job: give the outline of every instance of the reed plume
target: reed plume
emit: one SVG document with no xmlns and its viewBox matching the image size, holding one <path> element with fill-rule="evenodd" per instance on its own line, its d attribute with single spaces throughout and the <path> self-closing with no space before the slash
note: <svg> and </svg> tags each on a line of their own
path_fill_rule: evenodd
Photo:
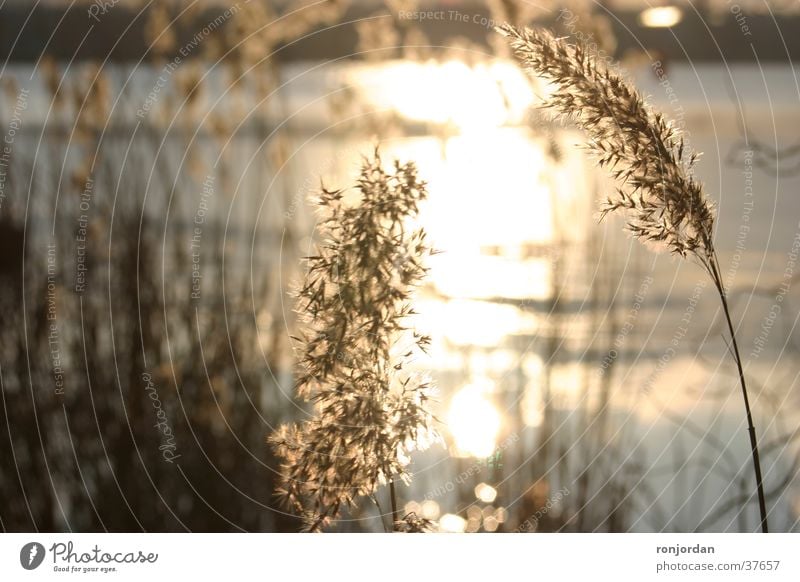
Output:
<svg viewBox="0 0 800 582">
<path fill-rule="evenodd" d="M 379 154 L 364 161 L 356 190 L 356 202 L 344 191 L 323 189 L 318 201 L 322 217 L 319 230 L 323 238 L 316 255 L 307 257 L 308 271 L 297 296 L 302 325 L 299 370 L 296 386 L 298 397 L 315 405 L 309 419 L 282 427 L 271 439 L 282 461 L 280 497 L 303 516 L 307 530 L 318 531 L 360 496 L 373 496 L 380 484 L 390 484 L 393 529 L 408 529 L 398 513 L 394 481 L 409 479 L 405 469 L 412 450 L 423 448 L 436 438 L 429 409 L 429 384 L 425 378 L 406 369 L 413 356 L 426 349 L 430 339 L 409 329 L 406 321 L 413 312 L 408 299 L 427 271 L 422 261 L 430 252 L 421 229 L 408 232 L 406 222 L 418 213 L 418 203 L 427 196 L 426 184 L 418 179 L 415 165 L 395 163 L 392 171 L 384 170 Z"/>
<path fill-rule="evenodd" d="M 698 155 L 685 145 L 683 137 L 660 113 L 650 108 L 637 90 L 580 42 L 571 44 L 543 29 L 522 29 L 506 24 L 497 29 L 507 37 L 518 59 L 533 74 L 551 82 L 553 90 L 545 99 L 545 106 L 574 123 L 588 135 L 588 148 L 597 157 L 600 166 L 608 169 L 617 184 L 616 192 L 602 203 L 601 214 L 619 213 L 625 216 L 627 229 L 641 241 L 663 247 L 684 258 L 694 258 L 709 274 L 718 292 L 731 338 L 731 352 L 736 362 L 745 408 L 763 533 L 768 531 L 767 516 L 757 441 L 743 368 L 713 239 L 714 209 L 701 184 L 693 178 L 693 171 Z"/>
</svg>

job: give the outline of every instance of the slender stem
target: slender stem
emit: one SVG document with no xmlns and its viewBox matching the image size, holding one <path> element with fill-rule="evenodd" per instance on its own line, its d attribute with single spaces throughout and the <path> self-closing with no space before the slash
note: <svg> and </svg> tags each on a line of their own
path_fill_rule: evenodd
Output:
<svg viewBox="0 0 800 582">
<path fill-rule="evenodd" d="M 767 511 L 760 463 L 760 459 L 755 428 L 753 422 L 744 372 L 728 304 L 723 284 L 719 274 L 716 253 L 712 251 L 711 271 L 713 279 L 721 300 L 723 309 L 731 339 L 732 348 L 738 371 L 745 409 L 754 470 L 756 479 L 757 491 L 761 521 L 761 529 L 763 533 L 768 533 Z"/>
<path fill-rule="evenodd" d="M 394 482 L 392 479 L 389 484 L 390 493 L 392 518 L 392 522 L 391 531 L 396 531 L 396 524 L 399 520 L 397 505 L 395 486 Z"/>
<path fill-rule="evenodd" d="M 370 497 L 373 502 L 376 506 L 384 529 L 384 533 L 389 533 L 391 530 L 387 528 L 383 516 L 384 516 L 383 511 L 377 498 L 374 494 L 371 494 Z"/>
</svg>

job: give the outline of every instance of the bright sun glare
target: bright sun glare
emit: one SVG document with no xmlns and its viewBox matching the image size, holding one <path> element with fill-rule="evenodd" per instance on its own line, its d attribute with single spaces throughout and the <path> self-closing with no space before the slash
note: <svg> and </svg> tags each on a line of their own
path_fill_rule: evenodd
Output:
<svg viewBox="0 0 800 582">
<path fill-rule="evenodd" d="M 501 423 L 500 415 L 494 406 L 485 396 L 486 388 L 478 385 L 467 385 L 454 395 L 451 401 L 447 417 L 447 426 L 455 441 L 458 455 L 463 456 L 486 457 L 490 456 L 494 450 Z"/>
<path fill-rule="evenodd" d="M 534 97 L 531 87 L 524 74 L 512 63 L 499 61 L 471 66 L 457 60 L 452 60 L 442 63 L 414 63 L 399 61 L 374 67 L 368 65 L 351 71 L 351 78 L 356 86 L 369 86 L 367 97 L 384 107 L 393 109 L 406 119 L 443 124 L 451 124 L 463 131 L 479 131 L 489 128 L 522 121 Z"/>
<path fill-rule="evenodd" d="M 574 217 L 578 197 L 562 192 L 560 174 L 574 187 L 574 176 L 582 174 L 568 150 L 563 152 L 558 171 L 552 168 L 543 142 L 532 139 L 525 127 L 534 96 L 530 83 L 516 66 L 502 61 L 470 66 L 457 60 L 444 63 L 390 63 L 376 67 L 366 66 L 354 72 L 351 80 L 379 110 L 393 110 L 405 120 L 449 127 L 445 137 L 412 138 L 391 143 L 391 154 L 401 159 L 414 159 L 431 192 L 419 219 L 438 255 L 430 259 L 427 295 L 418 297 L 415 306 L 419 315 L 414 324 L 433 337 L 431 354 L 438 369 L 467 369 L 480 379 L 484 372 L 465 360 L 464 351 L 475 346 L 499 351 L 509 337 L 529 335 L 535 327 L 534 317 L 511 304 L 496 302 L 495 298 L 524 301 L 546 299 L 552 291 L 549 250 L 555 238 L 559 212 Z M 463 387 L 452 396 L 446 416 L 448 431 L 454 440 L 453 456 L 488 457 L 494 450 L 503 419 L 489 398 L 493 385 L 488 381 Z M 532 410 L 538 403 L 538 392 L 526 400 Z M 554 193 L 559 191 L 558 206 L 554 206 Z"/>
</svg>

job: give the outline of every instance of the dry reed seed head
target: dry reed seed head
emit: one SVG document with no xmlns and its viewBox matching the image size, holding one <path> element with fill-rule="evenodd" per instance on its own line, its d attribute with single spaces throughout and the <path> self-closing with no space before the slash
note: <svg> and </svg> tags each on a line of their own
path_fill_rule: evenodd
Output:
<svg viewBox="0 0 800 582">
<path fill-rule="evenodd" d="M 307 529 L 320 530 L 359 497 L 373 494 L 379 485 L 395 479 L 408 480 L 405 470 L 412 449 L 425 447 L 437 437 L 428 407 L 430 384 L 425 377 L 407 370 L 410 360 L 426 349 L 430 339 L 409 329 L 407 319 L 413 313 L 408 300 L 427 272 L 423 262 L 430 253 L 422 229 L 408 230 L 407 220 L 414 218 L 427 192 L 413 164 L 395 162 L 391 170 L 385 170 L 377 150 L 374 156 L 364 160 L 356 187 L 357 203 L 351 203 L 345 191 L 322 189 L 317 202 L 321 212 L 320 233 L 322 238 L 315 255 L 306 258 L 308 270 L 296 297 L 303 328 L 299 338 L 299 371 L 296 383 L 299 398 L 314 404 L 310 419 L 280 428 L 270 440 L 282 462 L 281 498 L 304 517 Z"/>
<path fill-rule="evenodd" d="M 407 514 L 401 519 L 395 522 L 394 527 L 395 531 L 403 533 L 430 533 L 436 531 L 436 524 L 431 520 L 418 516 L 416 513 L 412 512 Z"/>
<path fill-rule="evenodd" d="M 518 58 L 529 71 L 551 83 L 553 91 L 545 100 L 545 106 L 573 122 L 589 136 L 587 147 L 619 185 L 614 194 L 608 197 L 601 206 L 601 216 L 617 211 L 625 213 L 628 231 L 644 242 L 654 243 L 684 257 L 692 254 L 707 266 L 713 254 L 712 236 L 714 217 L 713 206 L 691 173 L 698 156 L 688 150 L 680 133 L 659 113 L 652 110 L 635 88 L 580 42 L 572 44 L 543 29 L 520 29 L 507 24 L 497 30 L 507 37 Z"/>
</svg>

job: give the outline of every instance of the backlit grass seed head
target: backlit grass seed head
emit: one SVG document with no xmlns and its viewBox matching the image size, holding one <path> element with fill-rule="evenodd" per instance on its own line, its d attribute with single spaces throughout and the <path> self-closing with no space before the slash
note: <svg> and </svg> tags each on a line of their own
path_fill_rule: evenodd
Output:
<svg viewBox="0 0 800 582">
<path fill-rule="evenodd" d="M 319 530 L 359 497 L 373 494 L 379 485 L 395 479 L 408 480 L 405 468 L 413 449 L 425 448 L 436 437 L 429 406 L 429 383 L 423 375 L 406 370 L 411 359 L 427 348 L 430 339 L 408 328 L 411 294 L 427 272 L 423 262 L 429 251 L 423 230 L 407 230 L 407 220 L 417 215 L 419 202 L 426 197 L 426 185 L 418 179 L 415 165 L 395 163 L 391 171 L 385 171 L 377 151 L 373 158 L 364 161 L 355 191 L 357 200 L 344 191 L 323 189 L 319 197 L 321 241 L 314 256 L 307 257 L 308 272 L 296 296 L 302 331 L 299 341 L 298 397 L 315 405 L 309 419 L 282 427 L 271 439 L 282 462 L 280 496 L 305 519 L 308 530 Z"/>
<path fill-rule="evenodd" d="M 599 159 L 600 165 L 608 168 L 618 184 L 616 195 L 607 197 L 601 213 L 620 212 L 626 216 L 628 229 L 642 241 L 666 247 L 681 257 L 695 257 L 709 274 L 719 294 L 730 337 L 730 351 L 736 363 L 743 398 L 755 478 L 762 532 L 768 533 L 768 514 L 757 440 L 743 366 L 713 240 L 714 215 L 712 205 L 706 198 L 701 185 L 694 180 L 692 171 L 698 155 L 688 151 L 680 134 L 657 112 L 651 110 L 637 91 L 581 43 L 570 44 L 544 30 L 518 29 L 507 24 L 497 30 L 508 37 L 517 56 L 527 68 L 553 85 L 553 92 L 546 100 L 546 105 L 573 121 L 589 135 L 589 148 Z"/>
<path fill-rule="evenodd" d="M 506 24 L 497 30 L 507 37 L 518 58 L 531 72 L 552 84 L 553 92 L 547 97 L 545 105 L 576 124 L 589 135 L 588 147 L 597 156 L 600 166 L 608 169 L 618 185 L 616 192 L 605 200 L 601 209 L 602 217 L 611 212 L 623 212 L 626 217 L 628 230 L 638 239 L 664 247 L 683 257 L 694 256 L 707 268 L 713 254 L 712 236 L 714 217 L 712 204 L 707 199 L 700 184 L 693 179 L 692 170 L 698 156 L 686 148 L 680 134 L 661 114 L 650 109 L 640 94 L 624 79 L 594 55 L 581 43 L 571 44 L 543 29 L 522 29 Z"/>
</svg>

